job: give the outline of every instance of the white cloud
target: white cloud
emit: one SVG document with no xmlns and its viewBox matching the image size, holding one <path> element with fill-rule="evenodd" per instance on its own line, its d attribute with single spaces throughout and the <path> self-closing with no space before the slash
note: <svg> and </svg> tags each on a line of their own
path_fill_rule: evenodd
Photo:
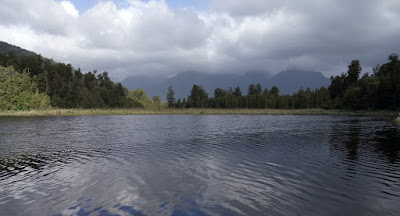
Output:
<svg viewBox="0 0 400 216">
<path fill-rule="evenodd" d="M 327 76 L 345 71 L 347 65 L 353 58 L 359 58 L 366 68 L 383 61 L 390 52 L 398 52 L 400 31 L 399 17 L 400 2 L 393 0 L 382 1 L 374 0 L 368 2 L 357 0 L 350 2 L 342 0 L 308 1 L 287 0 L 283 1 L 257 0 L 239 1 L 223 0 L 213 1 L 210 12 L 199 12 L 194 9 L 171 9 L 164 0 L 143 2 L 136 0 L 130 0 L 125 7 L 117 7 L 112 1 L 99 1 L 88 11 L 80 13 L 70 1 L 40 0 L 34 1 L 14 0 L 0 0 L 0 39 L 33 51 L 58 61 L 71 63 L 85 71 L 96 69 L 100 71 L 108 70 L 113 78 L 119 81 L 127 76 L 141 74 L 163 75 L 167 76 L 189 70 L 226 73 L 230 72 L 241 73 L 249 71 L 265 71 L 276 72 L 289 68 L 294 68 L 323 71 Z"/>
<path fill-rule="evenodd" d="M 62 7 L 63 7 L 66 12 L 72 16 L 77 17 L 79 16 L 79 12 L 71 2 L 67 1 L 61 1 L 60 3 Z"/>
</svg>

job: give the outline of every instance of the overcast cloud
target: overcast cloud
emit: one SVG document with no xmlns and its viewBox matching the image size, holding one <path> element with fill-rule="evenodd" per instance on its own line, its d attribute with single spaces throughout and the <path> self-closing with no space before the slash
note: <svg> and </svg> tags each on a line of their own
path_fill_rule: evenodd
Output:
<svg viewBox="0 0 400 216">
<path fill-rule="evenodd" d="M 115 80 L 120 81 L 130 75 L 171 75 L 181 72 L 191 70 L 213 73 L 242 73 L 250 71 L 264 71 L 274 73 L 290 68 L 320 71 L 329 76 L 343 72 L 352 59 L 360 59 L 363 66 L 367 71 L 376 64 L 384 61 L 391 52 L 399 53 L 400 43 L 400 0 L 308 0 L 304 1 L 294 0 L 273 1 L 269 0 L 213 0 L 208 11 L 199 11 L 195 8 L 171 8 L 164 0 L 143 2 L 136 0 L 127 1 L 124 7 L 118 7 L 111 1 L 98 1 L 93 7 L 86 11 L 79 12 L 70 1 L 39 0 L 0 0 L 0 40 L 31 50 L 60 62 L 71 63 L 76 68 L 80 67 L 84 71 L 96 69 L 100 71 L 108 71 Z"/>
</svg>

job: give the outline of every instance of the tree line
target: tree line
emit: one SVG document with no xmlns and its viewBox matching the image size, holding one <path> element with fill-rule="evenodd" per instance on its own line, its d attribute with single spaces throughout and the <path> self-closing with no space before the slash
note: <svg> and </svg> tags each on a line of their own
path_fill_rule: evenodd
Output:
<svg viewBox="0 0 400 216">
<path fill-rule="evenodd" d="M 382 65 L 378 65 L 374 68 L 372 73 L 366 73 L 360 78 L 362 70 L 359 60 L 353 60 L 348 67 L 348 71 L 340 75 L 330 77 L 331 85 L 327 88 L 323 87 L 313 90 L 309 88 L 306 89 L 300 88 L 297 93 L 290 95 L 280 95 L 278 86 L 274 86 L 270 89 L 264 88 L 259 84 L 251 84 L 247 90 L 247 95 L 243 95 L 239 86 L 225 90 L 220 88 L 215 89 L 213 97 L 209 97 L 208 94 L 202 86 L 194 85 L 188 97 L 176 101 L 172 87 L 168 87 L 167 98 L 167 103 L 169 108 L 221 108 L 276 109 L 309 109 L 313 108 L 334 109 L 371 110 L 384 109 L 388 109 L 392 110 L 400 108 L 400 62 L 397 54 L 391 54 L 388 58 L 388 62 Z"/>
<path fill-rule="evenodd" d="M 109 77 L 107 72 L 99 73 L 96 71 L 86 73 L 82 73 L 80 69 L 75 70 L 70 64 L 57 63 L 51 60 L 43 58 L 39 55 L 35 55 L 17 56 L 12 52 L 5 54 L 0 52 L 0 110 L 15 110 L 46 109 L 50 107 L 67 108 L 137 108 L 160 107 L 164 105 L 157 96 L 150 100 L 146 94 L 142 89 L 129 90 L 120 83 L 114 83 Z"/>
<path fill-rule="evenodd" d="M 278 86 L 274 86 L 270 89 L 264 88 L 259 84 L 251 84 L 244 94 L 239 87 L 224 89 L 216 88 L 211 98 L 201 85 L 193 85 L 191 92 L 186 98 L 176 100 L 173 88 L 169 86 L 167 94 L 167 102 L 162 102 L 158 96 L 149 99 L 145 91 L 141 89 L 129 90 L 120 83 L 114 83 L 109 77 L 107 72 L 99 73 L 95 70 L 83 74 L 80 69 L 75 69 L 69 64 L 58 63 L 37 55 L 18 56 L 11 52 L 6 54 L 0 52 L 0 110 L 15 110 L 46 109 L 50 107 L 67 108 L 158 108 L 166 106 L 173 108 L 213 108 L 284 109 L 309 109 L 313 108 L 334 109 L 370 110 L 385 109 L 400 109 L 400 62 L 397 54 L 391 54 L 385 64 L 374 67 L 372 73 L 366 73 L 360 78 L 362 70 L 359 60 L 353 60 L 348 67 L 348 71 L 340 75 L 331 77 L 331 83 L 328 88 L 322 87 L 318 89 L 302 88 L 296 93 L 291 95 L 280 95 Z"/>
</svg>

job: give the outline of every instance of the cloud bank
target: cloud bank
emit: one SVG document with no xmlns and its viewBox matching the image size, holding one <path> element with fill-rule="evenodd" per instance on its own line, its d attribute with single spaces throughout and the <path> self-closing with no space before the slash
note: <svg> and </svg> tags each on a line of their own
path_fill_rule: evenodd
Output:
<svg viewBox="0 0 400 216">
<path fill-rule="evenodd" d="M 21 0 L 0 0 L 0 40 L 34 51 L 57 61 L 71 63 L 85 71 L 96 69 L 100 71 L 108 71 L 115 80 L 120 81 L 129 76 L 139 75 L 168 76 L 181 72 L 191 70 L 213 73 L 242 73 L 252 71 L 278 72 L 290 68 L 321 71 L 327 76 L 342 73 L 352 59 L 360 59 L 364 68 L 368 69 L 381 62 L 391 53 L 399 52 L 400 44 L 400 1 L 396 0 L 347 1 L 343 0 L 310 0 L 306 1 L 290 0 L 277 1 L 267 0 L 248 0 L 244 1 L 216 0 L 212 2 L 208 11 L 199 11 L 194 8 L 171 8 L 165 0 L 144 2 L 137 0 L 127 1 L 126 7 L 119 7 L 111 1 L 99 1 L 89 10 L 80 13 L 70 1 L 40 0 L 31 1 Z"/>
</svg>

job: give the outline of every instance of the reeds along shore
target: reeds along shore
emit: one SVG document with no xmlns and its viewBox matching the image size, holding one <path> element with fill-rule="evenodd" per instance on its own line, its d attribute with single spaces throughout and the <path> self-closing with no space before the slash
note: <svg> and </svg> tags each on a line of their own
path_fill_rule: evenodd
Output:
<svg viewBox="0 0 400 216">
<path fill-rule="evenodd" d="M 395 116 L 395 113 L 390 111 L 356 111 L 336 110 L 314 109 L 296 109 L 292 110 L 286 109 L 214 109 L 206 108 L 202 109 L 198 108 L 188 109 L 172 109 L 164 108 L 162 109 L 56 109 L 42 110 L 20 111 L 0 111 L 0 116 L 85 116 L 108 115 L 333 115 L 356 116 L 368 116 L 389 118 Z M 396 122 L 400 121 L 397 117 Z"/>
</svg>

